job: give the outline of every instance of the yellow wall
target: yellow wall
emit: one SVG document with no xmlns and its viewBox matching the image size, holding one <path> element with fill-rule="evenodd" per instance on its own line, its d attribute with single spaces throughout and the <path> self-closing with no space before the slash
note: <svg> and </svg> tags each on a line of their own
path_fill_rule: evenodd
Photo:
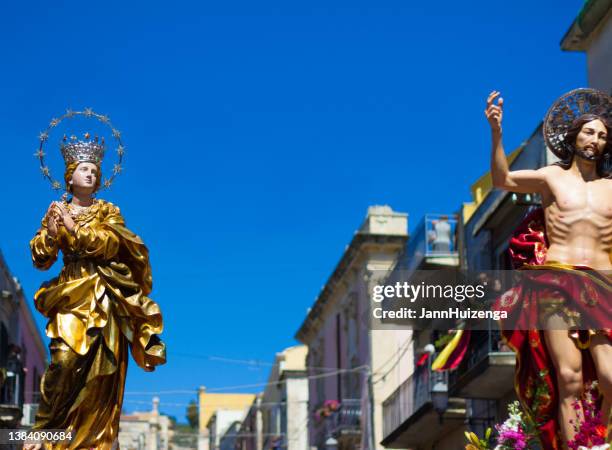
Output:
<svg viewBox="0 0 612 450">
<path fill-rule="evenodd" d="M 473 201 L 468 203 L 464 203 L 463 208 L 463 222 L 467 223 L 470 219 L 476 210 L 493 188 L 491 173 L 487 172 L 478 179 L 471 187 L 472 197 Z M 520 154 L 524 147 L 522 146 L 514 150 L 511 154 L 507 156 L 508 164 L 512 164 L 516 157 Z"/>
<path fill-rule="evenodd" d="M 208 393 L 201 391 L 199 395 L 199 430 L 204 431 L 211 416 L 218 410 L 226 409 L 231 410 L 238 410 L 245 409 L 251 405 L 255 398 L 255 394 L 234 394 L 212 393 Z"/>
<path fill-rule="evenodd" d="M 283 370 L 305 370 L 306 366 L 306 359 L 308 351 L 308 347 L 304 345 L 300 345 L 287 348 L 282 352 L 285 357 L 283 366 Z"/>
</svg>

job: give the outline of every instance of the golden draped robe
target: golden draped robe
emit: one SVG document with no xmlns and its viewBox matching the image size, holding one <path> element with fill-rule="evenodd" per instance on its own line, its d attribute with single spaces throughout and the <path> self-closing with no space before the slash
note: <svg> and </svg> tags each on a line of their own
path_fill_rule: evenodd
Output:
<svg viewBox="0 0 612 450">
<path fill-rule="evenodd" d="M 40 229 L 30 243 L 33 262 L 38 269 L 46 270 L 54 263 L 60 249 L 64 257 L 64 265 L 58 277 L 43 285 L 35 294 L 35 307 L 49 320 L 46 329 L 50 342 L 51 361 L 41 381 L 41 398 L 34 429 L 58 429 L 72 432 L 72 442 L 46 447 L 56 449 L 110 449 L 117 438 L 128 359 L 128 346 L 136 363 L 146 371 L 153 371 L 156 365 L 165 364 L 165 347 L 158 337 L 164 327 L 159 306 L 147 296 L 153 287 L 147 249 L 140 238 L 125 227 L 119 208 L 104 200 L 96 200 L 92 206 L 75 218 L 75 229 L 72 235 L 61 225 L 55 240 L 49 236 L 45 219 Z"/>
</svg>

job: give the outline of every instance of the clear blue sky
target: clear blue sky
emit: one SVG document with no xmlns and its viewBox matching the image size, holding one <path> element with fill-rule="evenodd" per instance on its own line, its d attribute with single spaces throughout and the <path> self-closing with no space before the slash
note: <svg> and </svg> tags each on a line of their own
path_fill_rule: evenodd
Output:
<svg viewBox="0 0 612 450">
<path fill-rule="evenodd" d="M 206 356 L 273 361 L 274 353 L 294 344 L 294 334 L 371 204 L 389 204 L 396 210 L 409 213 L 412 227 L 427 212 L 454 212 L 469 196 L 469 185 L 488 168 L 489 141 L 483 111 L 485 97 L 491 89 L 501 90 L 506 101 L 504 130 L 507 150 L 517 146 L 530 135 L 554 98 L 586 83 L 586 55 L 561 52 L 559 42 L 581 7 L 581 0 L 439 2 L 313 0 L 306 2 L 229 0 L 224 2 L 10 2 L 3 5 L 0 20 L 1 55 L 0 88 L 1 185 L 4 210 L 0 224 L 0 248 L 30 298 L 40 283 L 59 270 L 58 264 L 49 272 L 36 272 L 30 264 L 28 243 L 54 194 L 42 178 L 33 155 L 40 130 L 67 108 L 92 108 L 108 115 L 122 132 L 127 149 L 124 173 L 104 198 L 120 205 L 129 227 L 141 235 L 150 248 L 154 277 L 154 297 L 165 314 L 168 364 L 150 375 L 131 364 L 126 391 L 195 390 L 200 384 L 212 388 L 266 381 L 268 369 L 211 360 Z M 192 395 L 161 395 L 162 409 L 184 420 L 184 408 L 172 404 L 186 404 Z M 127 395 L 126 410 L 145 408 L 152 395 Z M 50 146 L 51 157 L 59 164 L 59 152 Z"/>
</svg>

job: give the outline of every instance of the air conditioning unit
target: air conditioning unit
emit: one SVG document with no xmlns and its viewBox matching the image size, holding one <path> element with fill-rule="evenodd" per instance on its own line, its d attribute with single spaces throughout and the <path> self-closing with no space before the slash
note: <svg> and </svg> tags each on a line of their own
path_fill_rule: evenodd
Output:
<svg viewBox="0 0 612 450">
<path fill-rule="evenodd" d="M 29 427 L 33 426 L 35 422 L 35 417 L 38 410 L 38 403 L 25 403 L 23 406 L 23 416 L 21 421 L 21 425 Z"/>
</svg>

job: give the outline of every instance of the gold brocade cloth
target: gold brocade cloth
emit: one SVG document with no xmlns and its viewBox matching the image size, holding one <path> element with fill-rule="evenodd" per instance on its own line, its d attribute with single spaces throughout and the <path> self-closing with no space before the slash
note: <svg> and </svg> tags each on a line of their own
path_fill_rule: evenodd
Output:
<svg viewBox="0 0 612 450">
<path fill-rule="evenodd" d="M 56 239 L 50 239 L 44 219 L 41 228 L 30 243 L 34 266 L 44 270 L 53 265 L 60 249 L 64 256 L 64 266 L 58 277 L 43 285 L 35 294 L 35 307 L 49 319 L 45 333 L 50 339 L 51 362 L 41 381 L 41 399 L 34 429 L 60 429 L 72 432 L 72 442 L 46 447 L 54 449 L 111 449 L 117 438 L 128 359 L 128 346 L 136 363 L 146 371 L 153 371 L 156 365 L 165 364 L 165 347 L 158 337 L 163 329 L 162 316 L 158 305 L 147 297 L 153 287 L 147 249 L 140 238 L 125 227 L 119 208 L 104 200 L 96 200 L 90 208 L 75 218 L 76 225 L 73 235 L 60 225 Z"/>
</svg>

